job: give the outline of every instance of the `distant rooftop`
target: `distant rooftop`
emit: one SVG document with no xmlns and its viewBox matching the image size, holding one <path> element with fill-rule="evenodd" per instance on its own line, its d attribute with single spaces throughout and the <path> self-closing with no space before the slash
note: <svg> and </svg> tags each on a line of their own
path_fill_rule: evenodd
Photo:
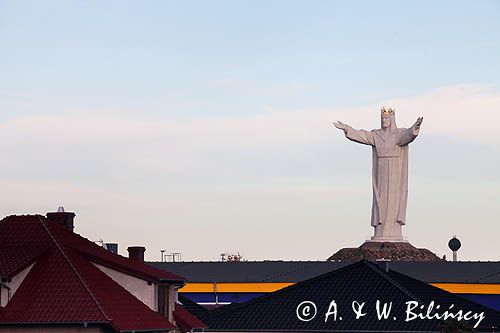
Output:
<svg viewBox="0 0 500 333">
<path fill-rule="evenodd" d="M 475 313 L 484 313 L 484 320 L 475 322 L 471 320 L 472 325 L 477 323 L 479 331 L 493 331 L 500 321 L 500 312 L 485 307 L 392 270 L 381 269 L 378 264 L 364 260 L 298 283 L 242 304 L 235 304 L 205 313 L 201 318 L 209 327 L 208 331 L 265 331 L 298 332 L 302 331 L 331 332 L 379 331 L 384 332 L 434 332 L 442 330 L 444 323 L 437 319 L 405 321 L 404 310 L 408 301 L 416 302 L 423 307 L 433 302 L 445 309 L 454 308 Z M 356 318 L 351 308 L 353 300 L 366 303 L 365 309 L 374 309 L 378 300 L 382 302 L 391 302 L 394 320 L 380 320 L 374 311 L 367 310 L 361 319 Z M 325 315 L 330 308 L 332 300 L 337 304 L 340 320 L 326 320 Z M 314 302 L 314 309 L 307 312 L 297 312 L 303 302 Z M 306 319 L 300 320 L 300 315 Z"/>
<path fill-rule="evenodd" d="M 183 276 L 190 282 L 299 282 L 341 268 L 353 262 L 303 261 L 256 261 L 226 262 L 194 261 L 192 262 L 148 262 L 151 266 Z M 388 264 L 391 269 L 428 283 L 500 283 L 500 261 L 467 261 L 451 262 L 447 261 L 433 262 L 389 262 Z"/>
</svg>

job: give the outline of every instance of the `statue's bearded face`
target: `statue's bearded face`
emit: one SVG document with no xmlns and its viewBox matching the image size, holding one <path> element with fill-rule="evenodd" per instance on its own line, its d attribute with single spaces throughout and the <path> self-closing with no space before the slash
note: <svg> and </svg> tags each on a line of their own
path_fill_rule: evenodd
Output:
<svg viewBox="0 0 500 333">
<path fill-rule="evenodd" d="M 382 115 L 382 128 L 387 128 L 391 126 L 391 120 L 389 115 L 384 115 L 386 114 Z"/>
</svg>

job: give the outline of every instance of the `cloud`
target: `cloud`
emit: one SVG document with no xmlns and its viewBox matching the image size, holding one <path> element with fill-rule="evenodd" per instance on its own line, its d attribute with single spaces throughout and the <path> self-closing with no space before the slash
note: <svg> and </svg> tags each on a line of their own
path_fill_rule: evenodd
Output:
<svg viewBox="0 0 500 333">
<path fill-rule="evenodd" d="M 1 137 L 16 137 L 59 142 L 63 145 L 84 141 L 92 141 L 113 140 L 117 142 L 124 140 L 138 140 L 161 139 L 164 143 L 172 140 L 185 141 L 198 145 L 225 145 L 269 147 L 278 144 L 294 144 L 308 140 L 333 138 L 331 121 L 340 119 L 357 127 L 372 128 L 379 127 L 379 108 L 383 105 L 389 105 L 397 108 L 397 119 L 400 127 L 410 126 L 418 116 L 422 115 L 426 118 L 423 130 L 445 135 L 460 136 L 480 140 L 488 139 L 499 140 L 494 132 L 500 129 L 500 92 L 494 91 L 491 87 L 482 85 L 460 85 L 440 88 L 419 96 L 382 101 L 378 104 L 357 108 L 293 109 L 277 109 L 270 107 L 264 113 L 235 117 L 201 117 L 186 119 L 149 119 L 129 116 L 123 117 L 118 115 L 106 116 L 94 113 L 90 110 L 69 115 L 56 115 L 48 112 L 34 116 L 26 116 L 8 119 L 0 125 Z"/>
<path fill-rule="evenodd" d="M 179 118 L 156 118 L 95 112 L 90 110 L 61 114 L 49 111 L 7 119 L 0 124 L 0 161 L 3 210 L 5 214 L 44 211 L 62 205 L 76 209 L 82 221 L 91 221 L 80 230 L 94 238 L 99 237 L 94 230 L 102 230 L 102 234 L 132 243 L 137 241 L 137 220 L 152 230 L 152 234 L 142 238 L 159 249 L 163 240 L 153 235 L 174 232 L 187 235 L 195 227 L 203 232 L 191 235 L 194 247 L 182 250 L 183 241 L 174 241 L 173 245 L 197 260 L 209 245 L 206 234 L 230 239 L 235 250 L 246 250 L 246 257 L 261 258 L 278 243 L 282 252 L 272 250 L 274 259 L 291 255 L 319 258 L 328 256 L 321 244 L 312 244 L 306 253 L 301 248 L 291 253 L 284 241 L 269 239 L 269 248 L 254 249 L 252 244 L 230 235 L 237 229 L 257 235 L 264 229 L 271 235 L 288 229 L 290 238 L 299 242 L 305 229 L 313 238 L 317 229 L 325 229 L 321 236 L 324 242 L 334 239 L 340 244 L 360 241 L 371 232 L 368 222 L 370 205 L 370 155 L 366 148 L 353 146 L 331 123 L 338 119 L 359 128 L 371 129 L 379 126 L 379 108 L 384 105 L 396 107 L 398 126 L 410 126 L 419 115 L 425 118 L 419 142 L 415 143 L 413 166 L 420 164 L 418 176 L 421 180 L 410 189 L 419 200 L 417 207 L 432 207 L 432 196 L 418 195 L 436 186 L 440 174 L 456 188 L 464 185 L 474 189 L 474 193 L 465 192 L 458 200 L 474 203 L 483 220 L 495 220 L 495 214 L 481 207 L 484 201 L 475 194 L 484 190 L 483 181 L 498 180 L 493 164 L 497 163 L 500 125 L 500 92 L 484 85 L 460 85 L 440 88 L 418 96 L 391 99 L 358 108 L 288 109 L 268 108 L 262 112 L 242 116 Z M 442 222 L 435 234 L 436 241 L 453 225 L 470 226 L 461 219 L 467 206 L 453 203 L 457 212 L 449 222 Z M 335 219 L 343 215 L 353 226 L 341 237 L 335 234 Z M 424 225 L 411 224 L 415 235 L 425 241 Z M 442 152 L 447 143 L 457 145 L 444 160 Z M 457 159 L 463 149 L 470 152 L 468 156 Z M 459 180 L 468 176 L 468 185 Z M 432 209 L 427 212 L 426 219 L 432 215 Z"/>
<path fill-rule="evenodd" d="M 456 137 L 462 137 L 483 142 L 488 141 L 499 143 L 500 141 L 496 133 L 500 130 L 500 92 L 494 90 L 492 87 L 483 85 L 460 85 L 456 86 L 443 87 L 417 97 L 391 100 L 386 103 L 395 105 L 406 114 L 401 118 L 410 121 L 409 114 L 415 115 L 422 114 L 426 117 L 425 128 L 432 132 L 437 134 L 448 135 Z"/>
<path fill-rule="evenodd" d="M 419 96 L 382 101 L 377 105 L 353 108 L 297 109 L 283 109 L 269 108 L 264 112 L 236 117 L 200 117 L 185 119 L 155 118 L 94 113 L 90 111 L 58 115 L 50 112 L 11 118 L 0 124 L 0 150 L 10 159 L 1 161 L 5 177 L 36 180 L 54 179 L 56 175 L 63 180 L 80 179 L 90 183 L 110 181 L 113 186 L 127 178 L 127 182 L 139 181 L 156 174 L 169 181 L 190 179 L 196 182 L 201 178 L 219 180 L 216 175 L 252 179 L 252 173 L 262 177 L 267 173 L 270 177 L 295 178 L 308 169 L 323 177 L 329 170 L 317 166 L 335 163 L 333 154 L 355 152 L 351 145 L 348 149 L 342 134 L 331 125 L 332 121 L 341 120 L 357 128 L 373 129 L 379 126 L 379 107 L 389 105 L 396 108 L 398 125 L 402 127 L 410 126 L 418 116 L 425 116 L 421 136 L 429 138 L 439 136 L 497 146 L 500 142 L 500 93 L 487 86 L 477 85 L 461 85 L 440 88 Z"/>
<path fill-rule="evenodd" d="M 382 101 L 378 104 L 355 108 L 293 109 L 266 108 L 265 112 L 235 117 L 198 117 L 186 119 L 152 118 L 87 111 L 67 114 L 41 113 L 11 118 L 0 124 L 0 151 L 10 159 L 0 160 L 4 178 L 26 181 L 55 180 L 116 187 L 121 184 L 150 183 L 154 174 L 159 184 L 237 181 L 253 182 L 257 180 L 272 179 L 286 180 L 329 177 L 332 171 L 327 167 L 336 164 L 340 172 L 356 172 L 365 161 L 356 155 L 357 149 L 348 144 L 341 133 L 332 126 L 332 121 L 341 120 L 357 128 L 371 129 L 379 126 L 379 108 L 383 105 L 396 107 L 398 126 L 410 126 L 419 115 L 425 118 L 421 134 L 422 139 L 437 136 L 498 146 L 500 139 L 497 134 L 500 130 L 500 93 L 487 86 L 477 85 L 461 85 L 440 88 L 418 96 Z M 353 154 L 351 167 L 346 169 L 337 163 L 338 155 Z"/>
</svg>

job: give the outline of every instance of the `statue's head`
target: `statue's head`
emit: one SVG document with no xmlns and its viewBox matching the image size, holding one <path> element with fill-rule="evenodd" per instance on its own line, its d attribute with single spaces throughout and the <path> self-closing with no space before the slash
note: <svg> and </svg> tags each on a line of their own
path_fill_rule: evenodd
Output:
<svg viewBox="0 0 500 333">
<path fill-rule="evenodd" d="M 387 108 L 383 107 L 381 110 L 381 126 L 383 129 L 388 128 L 392 131 L 394 129 L 396 129 L 395 114 L 395 110 L 392 108 Z"/>
</svg>

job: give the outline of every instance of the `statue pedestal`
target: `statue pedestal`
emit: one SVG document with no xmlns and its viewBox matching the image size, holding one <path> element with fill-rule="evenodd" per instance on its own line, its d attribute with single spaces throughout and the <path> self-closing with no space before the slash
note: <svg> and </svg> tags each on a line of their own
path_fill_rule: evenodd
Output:
<svg viewBox="0 0 500 333">
<path fill-rule="evenodd" d="M 405 240 L 402 236 L 400 237 L 385 237 L 377 236 L 373 236 L 370 238 L 372 239 L 366 242 L 391 242 L 404 243 L 408 243 L 408 240 Z"/>
<path fill-rule="evenodd" d="M 407 241 L 391 241 L 389 242 L 380 240 L 367 241 L 357 248 L 344 248 L 334 253 L 331 257 L 326 260 L 331 261 L 356 261 L 364 259 L 373 261 L 385 259 L 385 260 L 398 261 L 441 261 L 443 260 L 427 249 L 421 248 L 416 248 Z"/>
</svg>

